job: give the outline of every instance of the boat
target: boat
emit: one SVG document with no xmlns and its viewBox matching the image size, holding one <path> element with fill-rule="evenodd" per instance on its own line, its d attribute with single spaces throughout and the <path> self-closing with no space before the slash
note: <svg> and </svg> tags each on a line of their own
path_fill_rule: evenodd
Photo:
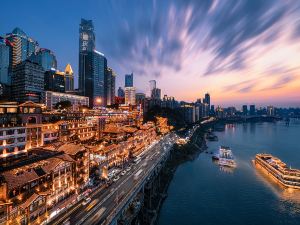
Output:
<svg viewBox="0 0 300 225">
<path fill-rule="evenodd" d="M 219 150 L 219 155 L 218 153 L 219 159 L 218 164 L 221 166 L 236 167 L 236 163 L 233 156 L 231 149 L 229 147 L 221 146 Z"/>
<path fill-rule="evenodd" d="M 299 189 L 300 189 L 300 170 L 298 169 L 294 169 L 290 168 L 283 162 L 278 158 L 270 154 L 257 154 L 254 161 L 255 165 L 263 169 L 269 176 L 274 178 L 277 182 L 286 188 Z"/>
</svg>

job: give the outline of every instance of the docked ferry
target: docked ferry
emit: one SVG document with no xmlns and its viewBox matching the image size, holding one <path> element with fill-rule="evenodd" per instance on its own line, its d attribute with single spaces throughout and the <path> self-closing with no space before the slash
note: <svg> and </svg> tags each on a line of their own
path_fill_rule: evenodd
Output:
<svg viewBox="0 0 300 225">
<path fill-rule="evenodd" d="M 236 167 L 236 163 L 233 156 L 231 149 L 229 147 L 221 146 L 220 145 L 219 152 L 219 153 L 213 156 L 213 159 L 218 159 L 218 164 L 221 166 Z"/>
<path fill-rule="evenodd" d="M 255 165 L 259 166 L 260 167 L 266 171 L 268 175 L 272 177 L 282 185 L 287 188 L 300 189 L 300 170 L 296 169 L 288 168 L 285 163 L 280 160 L 279 158 L 275 157 L 270 154 L 257 154 L 254 161 Z"/>
</svg>

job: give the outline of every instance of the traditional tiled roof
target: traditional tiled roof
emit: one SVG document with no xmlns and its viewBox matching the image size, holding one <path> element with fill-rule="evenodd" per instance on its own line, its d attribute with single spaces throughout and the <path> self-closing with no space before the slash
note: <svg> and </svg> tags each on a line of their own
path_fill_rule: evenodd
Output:
<svg viewBox="0 0 300 225">
<path fill-rule="evenodd" d="M 74 162 L 74 161 L 69 155 L 63 154 L 62 155 L 56 156 L 55 157 L 44 160 L 24 166 L 11 170 L 3 172 L 2 175 L 7 183 L 9 191 L 15 188 L 20 187 L 29 182 L 37 179 L 45 175 L 50 174 L 62 161 Z"/>
<path fill-rule="evenodd" d="M 139 129 L 132 127 L 123 127 L 123 130 L 127 133 L 134 133 Z"/>
<path fill-rule="evenodd" d="M 58 151 L 62 151 L 66 153 L 67 154 L 72 155 L 76 155 L 78 152 L 85 151 L 85 147 L 79 144 L 69 143 L 62 145 L 58 148 Z"/>
<path fill-rule="evenodd" d="M 120 128 L 115 126 L 109 126 L 105 127 L 105 128 L 103 132 L 104 133 L 115 133 L 116 134 L 121 133 L 124 131 Z"/>
<path fill-rule="evenodd" d="M 109 145 L 104 148 L 104 151 L 107 152 L 108 152 L 116 148 L 118 146 L 115 144 L 111 144 L 113 145 Z"/>
<path fill-rule="evenodd" d="M 38 198 L 40 196 L 38 194 L 34 193 L 24 202 L 24 203 L 19 206 L 23 209 L 24 209 L 28 208 L 32 202 Z"/>
</svg>

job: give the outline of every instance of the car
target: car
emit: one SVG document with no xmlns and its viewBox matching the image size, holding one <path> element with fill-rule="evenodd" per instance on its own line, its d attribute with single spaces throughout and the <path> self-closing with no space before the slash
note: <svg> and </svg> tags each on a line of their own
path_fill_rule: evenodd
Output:
<svg viewBox="0 0 300 225">
<path fill-rule="evenodd" d="M 121 177 L 117 176 L 112 180 L 115 182 L 119 180 L 120 178 Z"/>
<path fill-rule="evenodd" d="M 91 200 L 91 198 L 87 197 L 89 198 L 86 198 L 83 200 L 82 205 L 87 205 Z"/>
<path fill-rule="evenodd" d="M 122 176 L 126 174 L 126 170 L 124 171 L 122 171 L 121 174 Z"/>
<path fill-rule="evenodd" d="M 127 167 L 126 170 L 127 172 L 131 170 L 131 167 Z"/>
</svg>

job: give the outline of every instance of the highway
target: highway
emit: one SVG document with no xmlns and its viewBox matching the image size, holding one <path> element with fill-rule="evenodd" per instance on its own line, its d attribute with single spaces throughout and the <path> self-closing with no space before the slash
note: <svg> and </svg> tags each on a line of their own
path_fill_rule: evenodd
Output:
<svg viewBox="0 0 300 225">
<path fill-rule="evenodd" d="M 121 176 L 121 170 L 118 176 L 121 178 L 114 182 L 108 187 L 102 186 L 91 194 L 91 201 L 84 206 L 82 200 L 48 223 L 53 225 L 60 224 L 74 224 L 78 225 L 85 224 L 106 224 L 110 218 L 113 218 L 114 214 L 117 210 L 118 206 L 122 205 L 122 204 L 134 190 L 138 186 L 139 186 L 143 179 L 148 176 L 148 173 L 154 169 L 156 165 L 164 156 L 168 152 L 175 141 L 176 136 L 173 132 L 163 138 L 140 154 L 141 160 L 136 164 L 131 164 L 131 169 Z M 126 166 L 123 171 L 127 169 Z"/>
</svg>

